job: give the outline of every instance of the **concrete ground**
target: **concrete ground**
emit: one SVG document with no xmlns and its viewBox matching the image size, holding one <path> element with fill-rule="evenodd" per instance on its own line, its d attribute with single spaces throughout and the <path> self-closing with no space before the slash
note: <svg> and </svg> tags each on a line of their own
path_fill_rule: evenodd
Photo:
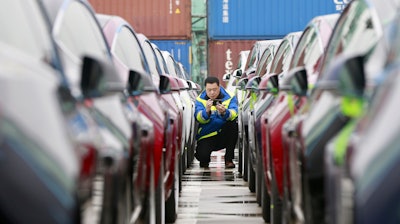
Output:
<svg viewBox="0 0 400 224">
<path fill-rule="evenodd" d="M 229 223 L 231 224 L 240 223 L 253 224 L 264 223 L 261 213 L 261 208 L 256 202 L 256 198 L 255 193 L 251 193 L 248 188 L 247 183 L 240 176 L 237 170 L 238 164 L 236 159 L 235 163 L 237 168 L 231 169 L 225 169 L 224 164 L 224 150 L 214 152 L 211 156 L 210 168 L 200 168 L 199 163 L 196 158 L 191 168 L 186 171 L 183 177 L 182 189 L 179 200 L 178 218 L 175 224 L 219 224 Z"/>
</svg>

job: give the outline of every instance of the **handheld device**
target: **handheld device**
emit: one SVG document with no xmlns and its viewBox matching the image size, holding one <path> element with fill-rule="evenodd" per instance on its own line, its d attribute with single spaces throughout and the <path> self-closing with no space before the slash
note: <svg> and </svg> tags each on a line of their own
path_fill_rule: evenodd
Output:
<svg viewBox="0 0 400 224">
<path fill-rule="evenodd" d="M 221 100 L 217 99 L 213 100 L 213 106 L 216 106 L 217 104 L 221 104 Z"/>
</svg>

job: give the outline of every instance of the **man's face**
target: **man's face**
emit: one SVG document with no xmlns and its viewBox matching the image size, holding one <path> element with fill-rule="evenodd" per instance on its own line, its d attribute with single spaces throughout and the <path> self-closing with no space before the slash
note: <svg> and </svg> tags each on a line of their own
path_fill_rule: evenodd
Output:
<svg viewBox="0 0 400 224">
<path fill-rule="evenodd" d="M 216 84 L 218 83 L 207 83 L 205 87 L 206 89 L 206 93 L 209 98 L 214 100 L 215 99 L 219 96 L 220 92 L 220 89 L 218 85 Z"/>
</svg>

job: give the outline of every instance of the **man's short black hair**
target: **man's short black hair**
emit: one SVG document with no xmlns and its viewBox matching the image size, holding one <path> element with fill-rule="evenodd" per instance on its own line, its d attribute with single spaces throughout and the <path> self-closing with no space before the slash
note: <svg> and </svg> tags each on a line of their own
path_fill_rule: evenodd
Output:
<svg viewBox="0 0 400 224">
<path fill-rule="evenodd" d="M 204 84 L 205 87 L 207 83 L 213 84 L 211 83 L 217 83 L 218 87 L 219 85 L 219 81 L 218 77 L 213 76 L 209 76 L 205 79 Z"/>
</svg>

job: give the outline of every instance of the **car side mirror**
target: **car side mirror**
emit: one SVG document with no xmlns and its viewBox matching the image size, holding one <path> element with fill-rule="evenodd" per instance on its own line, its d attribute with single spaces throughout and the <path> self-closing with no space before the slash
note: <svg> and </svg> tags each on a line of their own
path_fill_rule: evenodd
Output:
<svg viewBox="0 0 400 224">
<path fill-rule="evenodd" d="M 70 88 L 64 85 L 59 85 L 58 89 L 57 90 L 57 96 L 60 101 L 62 106 L 61 107 L 62 110 L 68 113 L 69 112 L 74 110 L 75 108 L 76 99 L 72 94 Z"/>
<path fill-rule="evenodd" d="M 231 74 L 227 73 L 225 74 L 224 74 L 222 79 L 224 80 L 222 81 L 229 81 Z"/>
<path fill-rule="evenodd" d="M 198 87 L 195 82 L 191 81 L 192 80 L 187 80 L 188 83 L 190 87 L 190 90 L 193 90 L 198 91 Z"/>
<path fill-rule="evenodd" d="M 278 94 L 279 90 L 279 85 L 278 74 L 273 74 L 275 75 L 271 75 L 268 80 L 267 85 L 267 86 L 266 90 L 273 94 Z"/>
<path fill-rule="evenodd" d="M 171 86 L 170 77 L 163 75 L 160 76 L 159 90 L 161 94 L 166 94 L 171 92 Z"/>
<path fill-rule="evenodd" d="M 305 68 L 303 67 L 299 67 L 301 68 L 296 68 L 290 72 L 294 75 L 293 76 L 291 80 L 290 79 L 291 91 L 292 91 L 294 95 L 301 96 L 306 96 L 308 91 L 308 83 L 307 72 Z"/>
<path fill-rule="evenodd" d="M 242 70 L 240 69 L 236 69 L 235 71 L 234 69 L 233 76 L 233 77 L 238 78 L 240 78 L 242 75 Z"/>
<path fill-rule="evenodd" d="M 82 93 L 84 98 L 90 98 L 97 97 L 101 96 L 105 94 L 107 90 L 105 78 L 106 73 L 112 70 L 111 66 L 94 58 L 85 56 L 83 59 L 83 64 L 81 74 L 81 81 L 80 85 Z"/>
<path fill-rule="evenodd" d="M 236 86 L 236 88 L 240 90 L 244 90 L 248 81 L 248 79 L 246 78 L 242 78 L 244 79 L 240 79 L 238 82 Z"/>
<path fill-rule="evenodd" d="M 246 90 L 258 91 L 258 87 L 261 80 L 262 79 L 258 76 L 254 77 L 253 77 L 247 82 L 246 86 Z"/>
<path fill-rule="evenodd" d="M 197 92 L 201 92 L 202 90 L 202 88 L 200 84 L 196 83 L 195 82 Z"/>
<path fill-rule="evenodd" d="M 343 96 L 358 97 L 358 98 L 363 96 L 366 83 L 365 73 L 364 66 L 364 56 L 354 56 L 345 60 L 344 65 L 339 68 L 339 81 L 338 88 L 340 92 Z"/>
<path fill-rule="evenodd" d="M 156 92 L 157 90 L 154 86 L 151 79 L 150 79 L 149 75 L 133 70 L 130 70 L 129 73 L 128 83 L 128 87 L 129 95 L 130 95 L 134 96 L 142 94 L 144 92 Z"/>
<path fill-rule="evenodd" d="M 315 88 L 325 90 L 338 92 L 341 96 L 351 96 L 360 97 L 363 95 L 365 84 L 366 84 L 364 66 L 364 56 L 356 55 L 357 56 L 351 55 L 345 55 L 337 58 L 328 70 L 326 75 L 317 81 Z"/>
</svg>

